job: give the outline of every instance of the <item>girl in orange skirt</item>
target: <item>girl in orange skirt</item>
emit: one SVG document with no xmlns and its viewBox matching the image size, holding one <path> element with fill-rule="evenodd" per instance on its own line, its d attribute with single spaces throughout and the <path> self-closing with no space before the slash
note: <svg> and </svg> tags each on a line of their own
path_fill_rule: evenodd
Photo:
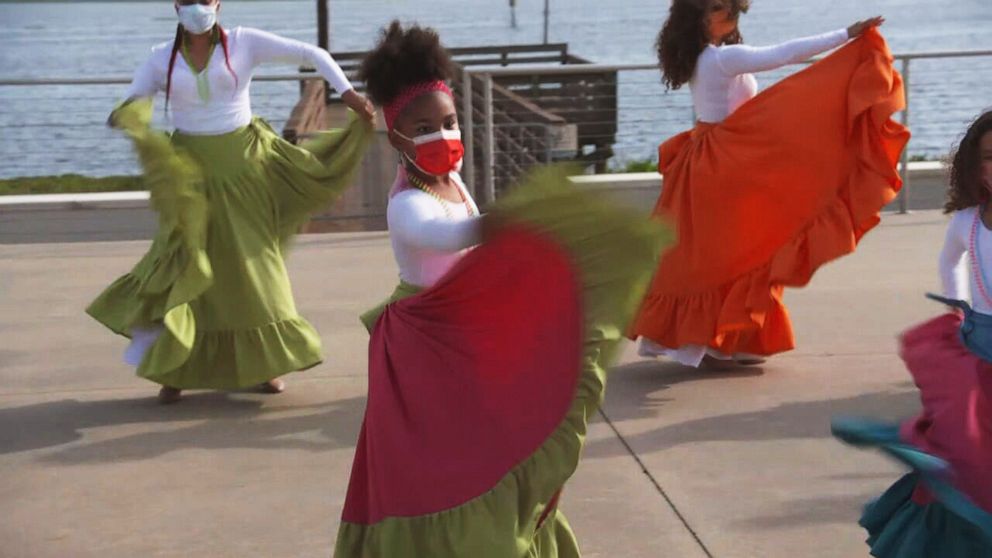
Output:
<svg viewBox="0 0 992 558">
<path fill-rule="evenodd" d="M 737 17 L 748 9 L 749 0 L 674 0 L 657 44 L 664 84 L 673 90 L 689 83 L 698 120 L 695 128 L 669 139 L 659 147 L 659 170 L 664 176 L 664 187 L 653 214 L 672 221 L 678 231 L 678 244 L 665 255 L 629 336 L 641 340 L 641 356 L 667 356 L 689 367 L 735 360 L 739 364 L 761 363 L 765 356 L 794 348 L 793 331 L 781 296 L 785 286 L 805 286 L 819 265 L 853 251 L 859 239 L 879 221 L 878 213 L 902 188 L 896 165 L 910 133 L 889 118 L 905 104 L 902 79 L 892 66 L 892 56 L 877 28 L 884 20 L 876 17 L 833 32 L 761 48 L 742 46 Z M 852 40 L 834 54 L 758 94 L 753 73 L 797 63 Z"/>
</svg>

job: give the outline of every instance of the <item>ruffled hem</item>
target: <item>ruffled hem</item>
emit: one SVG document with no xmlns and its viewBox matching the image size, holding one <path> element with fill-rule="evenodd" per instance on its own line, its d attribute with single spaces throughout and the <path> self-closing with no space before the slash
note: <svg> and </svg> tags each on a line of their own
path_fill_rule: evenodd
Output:
<svg viewBox="0 0 992 558">
<path fill-rule="evenodd" d="M 855 419 L 835 419 L 832 425 L 833 434 L 845 442 L 858 447 L 875 447 L 915 470 L 898 481 L 877 499 L 867 505 L 859 523 L 870 534 L 867 540 L 872 555 L 881 558 L 930 558 L 936 556 L 952 558 L 960 558 L 992 555 L 992 515 L 976 505 L 965 495 L 952 486 L 948 480 L 952 474 L 947 463 L 941 459 L 922 451 L 901 439 L 898 425 L 890 425 Z"/>
<path fill-rule="evenodd" d="M 631 338 L 642 336 L 666 347 L 679 347 L 691 344 L 701 344 L 725 354 L 745 353 L 766 356 L 794 349 L 795 344 L 790 319 L 782 299 L 784 287 L 802 287 L 808 284 L 817 270 L 826 263 L 853 252 L 859 240 L 880 221 L 878 211 L 894 198 L 898 189 L 878 175 L 878 180 L 865 183 L 864 188 L 879 191 L 881 200 L 871 206 L 857 205 L 851 200 L 850 187 L 838 192 L 839 197 L 804 230 L 777 251 L 767 264 L 709 291 L 684 294 L 649 293 L 642 306 L 642 317 L 635 325 Z"/>
<path fill-rule="evenodd" d="M 628 335 L 632 340 L 642 337 L 662 346 L 676 349 L 693 345 L 703 346 L 725 354 L 745 353 L 766 356 L 794 349 L 795 343 L 788 312 L 781 298 L 783 289 L 769 280 L 770 264 L 712 291 L 690 294 L 649 294 L 642 304 L 642 314 Z"/>
<path fill-rule="evenodd" d="M 152 107 L 150 100 L 138 100 L 121 106 L 112 114 L 111 121 L 130 136 L 145 173 L 144 180 L 150 192 L 152 205 L 159 215 L 159 229 L 151 249 L 132 271 L 111 284 L 87 309 L 87 313 L 116 333 L 128 336 L 131 327 L 162 323 L 165 329 L 157 345 L 169 345 L 175 351 L 167 358 L 161 358 L 159 365 L 171 370 L 185 362 L 191 350 L 196 327 L 190 303 L 207 291 L 213 282 L 213 272 L 206 252 L 207 202 L 201 187 L 203 178 L 198 166 L 185 152 L 173 148 L 167 134 L 152 130 L 149 125 Z"/>
<path fill-rule="evenodd" d="M 646 288 L 661 248 L 671 237 L 661 226 L 609 205 L 568 185 L 567 172 L 561 168 L 545 168 L 534 172 L 526 182 L 496 204 L 489 216 L 505 226 L 528 228 L 556 242 L 567 253 L 579 281 L 583 328 L 582 358 L 573 400 L 561 422 L 531 455 L 507 472 L 495 486 L 481 495 L 445 511 L 412 517 L 389 517 L 368 525 L 342 520 L 334 555 L 339 558 L 374 556 L 411 556 L 501 558 L 506 556 L 578 558 L 578 548 L 569 526 L 557 509 L 557 495 L 577 467 L 588 423 L 601 403 L 605 387 L 607 366 L 614 360 L 625 325 L 629 323 Z"/>
<path fill-rule="evenodd" d="M 297 317 L 246 329 L 205 331 L 196 329 L 194 314 L 188 302 L 162 313 L 162 299 L 142 300 L 148 298 L 139 278 L 128 273 L 110 286 L 86 311 L 117 334 L 130 338 L 133 324 L 172 323 L 175 330 L 165 327 L 143 356 L 137 370 L 138 376 L 160 384 L 183 389 L 239 389 L 253 386 L 292 372 L 308 369 L 322 362 L 321 343 L 317 333 L 305 319 Z"/>
<path fill-rule="evenodd" d="M 926 504 L 917 503 L 913 497 L 922 479 L 919 473 L 910 473 L 898 481 L 876 500 L 866 506 L 859 523 L 869 534 L 867 543 L 873 556 L 880 558 L 969 558 L 992 555 L 992 541 L 974 525 L 952 512 L 939 501 Z"/>
<path fill-rule="evenodd" d="M 183 389 L 206 389 L 229 390 L 251 387 L 292 372 L 309 369 L 322 362 L 321 344 L 318 333 L 304 318 L 298 317 L 262 325 L 258 327 L 240 330 L 196 331 L 193 347 L 185 361 L 177 368 L 171 368 L 172 358 L 169 347 L 158 342 L 148 351 L 137 371 L 139 376 L 160 384 Z"/>
<path fill-rule="evenodd" d="M 575 536 L 560 510 L 546 508 L 571 474 L 549 479 L 548 471 L 560 471 L 563 458 L 567 460 L 568 468 L 574 472 L 583 443 L 586 419 L 581 418 L 581 428 L 569 432 L 567 426 L 558 429 L 530 458 L 516 467 L 490 491 L 460 506 L 432 514 L 414 517 L 391 517 L 371 525 L 341 522 L 334 554 L 334 558 L 405 556 L 430 556 L 436 558 L 459 558 L 465 556 L 480 558 L 501 558 L 512 555 L 535 558 L 576 558 L 580 556 Z M 538 526 L 540 516 L 546 516 L 545 521 Z M 573 420 L 566 424 L 575 427 L 577 421 Z"/>
<path fill-rule="evenodd" d="M 674 348 L 692 344 L 705 345 L 726 354 L 747 353 L 766 356 L 794 348 L 794 340 L 789 317 L 782 300 L 783 287 L 804 287 L 820 266 L 854 251 L 860 239 L 880 222 L 879 211 L 896 196 L 902 185 L 895 166 L 909 133 L 889 117 L 902 108 L 901 80 L 891 67 L 891 57 L 880 34 L 867 32 L 861 45 L 851 44 L 847 49 L 860 48 L 854 74 L 849 78 L 846 123 L 847 138 L 843 149 L 850 154 L 850 171 L 829 202 L 821 202 L 811 218 L 755 267 L 710 287 L 708 283 L 653 286 L 644 300 L 637 320 L 627 335 L 632 339 L 642 336 L 664 346 Z M 733 129 L 733 138 L 759 129 L 750 120 L 775 117 L 768 107 L 770 101 L 783 102 L 783 89 L 806 78 L 816 65 L 774 86 L 745 105 L 723 123 L 683 133 L 663 143 L 659 150 L 659 169 L 666 177 L 689 162 L 700 142 L 719 129 Z M 693 196 L 692 192 L 674 194 L 681 184 L 666 185 L 658 209 L 664 215 L 673 196 Z M 663 259 L 659 275 L 664 279 L 667 266 L 708 265 L 694 260 L 707 256 L 693 253 L 693 260 L 669 260 Z M 767 203 L 781 211 L 793 211 L 786 201 L 769 199 Z M 683 210 L 694 213 L 706 210 L 685 200 Z M 889 68 L 892 78 L 886 83 L 878 69 Z M 712 191 L 695 200 L 702 204 L 711 200 Z M 724 234 L 747 236 L 746 231 L 728 230 Z M 737 186 L 730 180 L 717 186 L 732 189 Z M 807 134 L 792 126 L 783 133 Z M 757 215 L 747 225 L 760 228 Z M 741 203 L 754 204 L 755 200 L 742 196 Z M 712 163 L 708 152 L 701 168 Z M 782 176 L 770 175 L 769 180 L 783 180 Z M 796 183 L 793 188 L 806 188 L 806 184 Z M 722 144 L 721 150 L 734 147 Z"/>
</svg>

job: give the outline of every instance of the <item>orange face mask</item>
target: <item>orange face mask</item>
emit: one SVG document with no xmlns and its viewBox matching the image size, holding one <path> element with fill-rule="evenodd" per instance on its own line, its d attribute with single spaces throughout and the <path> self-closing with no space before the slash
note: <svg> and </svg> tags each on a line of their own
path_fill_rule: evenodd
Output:
<svg viewBox="0 0 992 558">
<path fill-rule="evenodd" d="M 708 30 L 710 38 L 715 41 L 721 40 L 735 31 L 738 23 L 735 19 L 731 19 L 729 10 L 726 8 L 716 12 L 711 12 L 709 19 Z"/>
</svg>

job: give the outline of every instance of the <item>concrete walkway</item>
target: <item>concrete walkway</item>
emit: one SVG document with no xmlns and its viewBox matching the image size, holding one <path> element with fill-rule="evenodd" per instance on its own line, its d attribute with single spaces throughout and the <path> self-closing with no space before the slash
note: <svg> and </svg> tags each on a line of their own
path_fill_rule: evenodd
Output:
<svg viewBox="0 0 992 558">
<path fill-rule="evenodd" d="M 146 242 L 0 245 L 0 528 L 0 555 L 11 558 L 256 557 L 327 557 L 332 546 L 364 405 L 366 382 L 366 335 L 355 317 L 390 291 L 396 276 L 384 233 L 306 236 L 297 247 L 290 264 L 299 306 L 323 334 L 327 362 L 314 370 L 288 377 L 289 390 L 283 395 L 192 393 L 179 405 L 163 408 L 154 403 L 155 386 L 139 379 L 120 361 L 124 343 L 82 314 L 87 302 L 142 255 Z M 901 330 L 939 311 L 922 293 L 936 287 L 936 258 L 946 221 L 936 211 L 888 217 L 856 254 L 824 268 L 808 288 L 786 294 L 798 333 L 799 349 L 758 368 L 736 373 L 706 373 L 637 358 L 631 345 L 612 376 L 603 415 L 593 426 L 586 454 L 563 504 L 588 558 L 693 558 L 852 557 L 868 555 L 856 521 L 862 504 L 897 479 L 901 469 L 877 455 L 846 448 L 829 437 L 829 418 L 836 414 L 899 417 L 916 409 L 916 392 L 895 354 L 895 336 Z"/>
</svg>

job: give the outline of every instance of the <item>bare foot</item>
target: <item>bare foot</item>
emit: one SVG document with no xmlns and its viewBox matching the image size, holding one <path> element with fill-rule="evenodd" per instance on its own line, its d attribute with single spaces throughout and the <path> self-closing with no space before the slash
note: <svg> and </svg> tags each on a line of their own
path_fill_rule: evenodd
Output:
<svg viewBox="0 0 992 558">
<path fill-rule="evenodd" d="M 158 396 L 158 400 L 160 404 L 167 405 L 176 403 L 180 401 L 182 391 L 181 389 L 168 386 L 163 386 L 160 390 Z"/>
<path fill-rule="evenodd" d="M 264 383 L 259 386 L 260 390 L 264 393 L 271 394 L 277 394 L 282 393 L 285 389 L 285 382 L 279 378 L 275 378 L 277 379 L 270 380 Z"/>
</svg>

